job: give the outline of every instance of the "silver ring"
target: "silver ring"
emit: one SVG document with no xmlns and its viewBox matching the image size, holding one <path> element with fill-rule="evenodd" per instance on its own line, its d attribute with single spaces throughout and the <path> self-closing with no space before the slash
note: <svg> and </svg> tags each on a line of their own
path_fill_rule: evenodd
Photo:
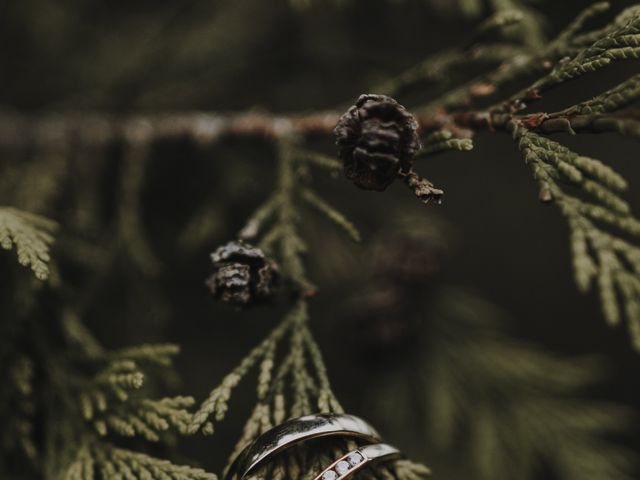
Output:
<svg viewBox="0 0 640 480">
<path fill-rule="evenodd" d="M 374 461 L 387 461 L 401 457 L 400 451 L 396 448 L 387 444 L 380 443 L 361 447 L 345 455 L 337 460 L 320 473 L 314 480 L 344 480 L 350 477 L 359 470 Z"/>
<path fill-rule="evenodd" d="M 250 444 L 234 459 L 225 476 L 225 480 L 231 480 L 235 475 L 241 480 L 266 460 L 276 454 L 298 443 L 315 438 L 327 436 L 342 436 L 359 438 L 370 443 L 376 443 L 380 441 L 380 436 L 376 430 L 365 421 L 353 415 L 343 414 L 315 414 L 287 421 L 264 433 Z"/>
</svg>

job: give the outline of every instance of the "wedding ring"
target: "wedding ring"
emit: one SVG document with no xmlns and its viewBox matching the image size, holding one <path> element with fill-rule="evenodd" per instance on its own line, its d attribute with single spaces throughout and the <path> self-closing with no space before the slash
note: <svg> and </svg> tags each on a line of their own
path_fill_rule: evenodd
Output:
<svg viewBox="0 0 640 480">
<path fill-rule="evenodd" d="M 400 451 L 394 447 L 387 444 L 379 443 L 378 444 L 368 445 L 359 448 L 345 455 L 337 460 L 318 475 L 314 480 L 344 480 L 350 477 L 359 470 L 372 462 L 387 461 L 401 457 Z"/>
<path fill-rule="evenodd" d="M 242 480 L 262 463 L 276 454 L 298 443 L 315 438 L 327 436 L 340 436 L 358 438 L 370 443 L 376 443 L 380 442 L 380 436 L 374 428 L 365 421 L 353 415 L 343 414 L 315 414 L 287 421 L 267 431 L 250 444 L 234 459 L 225 476 L 225 480 L 231 480 L 235 478 Z"/>
</svg>

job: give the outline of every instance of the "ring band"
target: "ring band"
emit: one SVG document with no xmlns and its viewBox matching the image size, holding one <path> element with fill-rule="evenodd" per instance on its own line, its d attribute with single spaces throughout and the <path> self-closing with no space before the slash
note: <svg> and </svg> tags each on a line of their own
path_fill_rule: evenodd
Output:
<svg viewBox="0 0 640 480">
<path fill-rule="evenodd" d="M 380 441 L 380 436 L 376 430 L 364 420 L 353 415 L 343 414 L 315 414 L 294 419 L 281 424 L 264 433 L 250 444 L 234 459 L 225 476 L 225 480 L 231 480 L 235 475 L 241 480 L 263 462 L 274 455 L 298 443 L 315 438 L 327 436 L 343 436 L 359 438 L 370 443 L 376 443 Z"/>
<path fill-rule="evenodd" d="M 371 462 L 378 461 L 386 461 L 401 457 L 400 451 L 396 448 L 388 444 L 378 443 L 379 444 L 367 445 L 359 448 L 345 455 L 337 460 L 318 475 L 314 480 L 344 480 L 348 478 Z"/>
</svg>

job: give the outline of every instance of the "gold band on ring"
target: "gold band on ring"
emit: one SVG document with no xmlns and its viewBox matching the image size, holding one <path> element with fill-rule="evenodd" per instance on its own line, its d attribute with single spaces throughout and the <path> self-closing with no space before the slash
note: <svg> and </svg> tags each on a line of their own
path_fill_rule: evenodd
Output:
<svg viewBox="0 0 640 480">
<path fill-rule="evenodd" d="M 400 451 L 396 448 L 388 444 L 378 443 L 379 444 L 367 445 L 359 448 L 345 455 L 337 460 L 320 473 L 314 480 L 344 480 L 350 477 L 359 470 L 374 461 L 387 461 L 401 457 Z"/>
<path fill-rule="evenodd" d="M 225 476 L 225 480 L 231 480 L 235 477 L 239 480 L 243 480 L 247 475 L 270 457 L 298 443 L 315 438 L 327 436 L 342 436 L 359 438 L 369 443 L 376 443 L 380 442 L 380 436 L 376 430 L 365 421 L 353 415 L 343 414 L 315 414 L 294 419 L 283 423 L 264 433 L 250 444 L 234 459 Z"/>
</svg>

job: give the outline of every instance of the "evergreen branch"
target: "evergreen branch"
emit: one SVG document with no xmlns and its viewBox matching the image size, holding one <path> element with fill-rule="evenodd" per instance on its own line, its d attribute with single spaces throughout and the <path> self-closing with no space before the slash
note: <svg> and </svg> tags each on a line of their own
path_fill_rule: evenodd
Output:
<svg viewBox="0 0 640 480">
<path fill-rule="evenodd" d="M 305 163 L 336 170 L 336 163 L 318 154 L 301 154 L 299 142 L 303 135 L 330 132 L 338 116 L 331 112 L 324 114 L 298 115 L 242 114 L 237 115 L 195 114 L 156 116 L 100 117 L 99 129 L 84 115 L 58 117 L 40 133 L 41 123 L 8 114 L 0 117 L 0 142 L 15 147 L 21 136 L 6 135 L 6 127 L 24 124 L 26 131 L 36 130 L 35 141 L 47 138 L 47 128 L 87 143 L 106 143 L 121 135 L 126 140 L 126 158 L 121 180 L 122 200 L 117 216 L 119 238 L 129 255 L 144 272 L 156 273 L 160 266 L 142 232 L 140 196 L 151 141 L 186 135 L 199 143 L 209 143 L 227 135 L 260 135 L 276 140 L 278 148 L 278 176 L 275 194 L 257 210 L 239 235 L 250 238 L 260 235 L 266 223 L 273 223 L 259 244 L 278 253 L 285 276 L 294 282 L 301 296 L 281 324 L 214 389 L 192 417 L 188 410 L 194 401 L 188 396 L 153 400 L 146 398 L 143 362 L 169 365 L 176 351 L 174 346 L 144 346 L 113 352 L 105 351 L 79 323 L 67 322 L 65 336 L 77 355 L 51 365 L 51 382 L 63 391 L 56 400 L 67 407 L 66 420 L 79 411 L 101 436 L 111 430 L 126 436 L 138 435 L 153 442 L 172 425 L 182 433 L 213 433 L 214 423 L 225 418 L 233 391 L 250 370 L 257 366 L 256 405 L 235 451 L 285 418 L 311 412 L 316 404 L 321 411 L 342 411 L 331 388 L 318 345 L 310 333 L 306 298 L 315 293 L 302 258 L 307 246 L 300 234 L 299 200 L 303 198 L 355 238 L 359 234 L 348 220 L 310 190 L 299 187 Z M 619 193 L 627 187 L 624 178 L 600 162 L 575 153 L 538 133 L 608 131 L 634 136 L 640 131 L 634 111 L 617 112 L 638 98 L 637 79 L 631 79 L 596 98 L 562 112 L 519 116 L 514 114 L 548 89 L 615 62 L 640 56 L 639 10 L 630 8 L 603 29 L 580 34 L 587 20 L 606 9 L 602 3 L 590 7 L 553 41 L 537 51 L 528 48 L 542 38 L 533 34 L 527 47 L 503 43 L 493 52 L 486 45 L 453 50 L 431 59 L 391 81 L 389 90 L 424 80 L 440 83 L 468 61 L 501 63 L 500 67 L 459 87 L 425 106 L 419 119 L 425 129 L 446 129 L 463 138 L 481 127 L 511 131 L 539 183 L 541 200 L 554 200 L 569 223 L 577 286 L 585 291 L 597 282 L 605 316 L 610 323 L 619 323 L 623 307 L 636 345 L 640 348 L 640 249 L 607 229 L 639 236 L 640 225 Z M 480 346 L 463 340 L 456 334 L 446 362 L 434 362 L 434 377 L 447 387 L 435 393 L 444 404 L 437 408 L 435 426 L 450 440 L 457 411 L 471 417 L 470 409 L 459 402 L 458 391 L 466 398 L 477 398 L 478 379 L 465 370 L 471 366 L 483 369 L 490 385 L 522 381 L 517 393 L 538 394 L 572 389 L 581 372 L 560 369 L 556 363 L 518 347 L 508 347 L 493 339 Z M 580 478 L 595 473 L 598 478 L 619 478 L 621 452 L 608 450 L 602 459 L 592 452 L 596 441 L 589 443 L 566 433 L 578 430 L 599 433 L 603 426 L 615 429 L 621 421 L 587 407 L 580 410 L 577 425 L 569 425 L 566 403 L 544 397 L 535 405 L 526 396 L 510 413 L 518 428 L 544 413 L 558 418 L 557 424 L 547 421 L 539 429 L 526 425 L 546 455 L 557 459 L 559 468 L 569 477 Z M 67 478 L 93 478 L 96 471 L 106 478 L 211 479 L 211 474 L 114 447 L 97 438 L 89 449 L 83 441 Z M 499 424 L 501 412 L 485 398 L 470 429 L 480 473 L 494 478 L 509 470 L 509 457 L 487 462 L 494 450 L 512 448 Z M 266 478 L 305 478 L 330 456 L 299 450 L 267 467 Z M 508 82 L 553 69 L 530 87 L 485 112 L 448 113 L 449 109 L 465 107 L 475 98 L 491 95 Z M 16 245 L 21 263 L 30 264 L 37 277 L 46 277 L 50 237 L 39 238 L 44 250 L 22 257 L 20 240 L 3 223 L 0 214 L 0 244 Z M 480 34 L 496 28 L 523 26 L 523 33 L 540 27 L 525 8 L 519 15 L 504 10 L 482 26 Z M 424 154 L 471 149 L 471 141 L 442 131 L 429 136 Z M 377 478 L 422 478 L 429 473 L 426 467 L 400 462 L 371 474 Z M 410 170 L 403 179 L 424 202 L 441 197 L 442 191 Z M 18 369 L 14 388 L 24 394 L 31 384 L 27 368 Z M 542 365 L 554 371 L 539 385 L 540 372 L 529 364 Z M 494 8 L 517 7 L 516 0 L 492 0 Z M 562 456 L 568 449 L 579 452 L 579 461 L 572 463 Z M 572 185 L 581 195 L 572 197 L 561 188 L 562 182 Z M 551 436 L 554 440 L 546 452 L 538 439 Z M 76 428 L 86 435 L 85 426 L 69 421 Z M 22 426 L 25 439 L 32 438 L 30 429 Z M 510 359 L 518 357 L 523 363 L 510 364 Z M 524 373 L 530 374 L 529 384 L 522 380 Z M 463 5 L 476 5 L 479 1 L 466 1 Z M 65 432 L 59 438 L 72 438 Z"/>
<path fill-rule="evenodd" d="M 532 50 L 543 47 L 548 39 L 545 33 L 545 19 L 540 13 L 527 5 L 527 3 L 521 0 L 490 0 L 490 4 L 497 13 L 516 11 L 522 13 L 522 19 L 513 27 L 511 32 L 507 31 L 506 34 L 516 38 L 520 42 Z"/>
<path fill-rule="evenodd" d="M 274 195 L 260 206 L 250 217 L 243 228 L 238 234 L 238 237 L 243 240 L 251 240 L 257 236 L 262 228 L 264 223 L 268 222 L 272 218 L 276 211 L 281 200 L 278 195 Z"/>
<path fill-rule="evenodd" d="M 588 9 L 563 33 L 549 44 L 548 48 L 544 50 L 540 58 L 546 58 L 546 62 L 555 62 L 561 59 L 551 71 L 528 87 L 515 94 L 508 100 L 493 108 L 494 112 L 508 112 L 513 113 L 525 107 L 528 102 L 541 98 L 542 93 L 567 81 L 600 69 L 620 60 L 637 59 L 640 54 L 639 44 L 640 20 L 640 10 L 636 7 L 631 7 L 621 13 L 607 28 L 594 32 L 594 36 L 589 36 L 589 43 L 586 47 L 580 43 L 574 46 L 567 35 L 572 33 L 575 28 L 580 28 L 584 19 L 604 10 L 604 3 L 595 5 Z"/>
<path fill-rule="evenodd" d="M 640 56 L 640 17 L 634 17 L 629 23 L 609 33 L 596 41 L 589 47 L 579 53 L 571 60 L 559 64 L 549 75 L 535 83 L 530 89 L 540 93 L 565 81 L 602 68 L 617 60 L 636 59 Z"/>
<path fill-rule="evenodd" d="M 4 419 L 2 432 L 0 436 L 0 445 L 3 451 L 23 454 L 26 459 L 33 463 L 37 462 L 41 453 L 34 439 L 35 429 L 35 408 L 36 402 L 34 384 L 34 362 L 26 356 L 18 356 L 11 361 L 7 367 L 7 379 L 3 382 L 4 387 L 0 396 L 0 408 L 4 411 L 8 411 L 12 414 Z"/>
<path fill-rule="evenodd" d="M 431 476 L 431 470 L 427 466 L 407 460 L 400 460 L 395 462 L 392 468 L 394 470 L 396 478 L 404 480 L 422 480 Z"/>
<path fill-rule="evenodd" d="M 381 92 L 393 96 L 403 89 L 415 84 L 422 83 L 433 84 L 437 85 L 450 78 L 454 70 L 460 67 L 466 63 L 473 60 L 480 61 L 484 60 L 483 53 L 489 50 L 480 49 L 471 52 L 467 52 L 462 49 L 449 49 L 442 52 L 439 52 L 417 64 L 391 79 L 370 89 L 375 92 Z"/>
<path fill-rule="evenodd" d="M 286 317 L 261 343 L 252 350 L 232 372 L 225 377 L 220 385 L 212 390 L 206 399 L 195 413 L 188 428 L 188 433 L 194 434 L 204 427 L 206 433 L 212 433 L 213 424 L 207 422 L 212 415 L 217 423 L 225 418 L 228 407 L 228 402 L 234 389 L 260 359 L 265 357 L 291 328 L 296 319 L 296 315 L 292 313 Z"/>
<path fill-rule="evenodd" d="M 473 143 L 471 139 L 467 138 L 453 138 L 453 133 L 447 130 L 439 130 L 428 135 L 424 141 L 424 147 L 418 152 L 418 157 L 432 155 L 450 150 L 463 151 L 469 151 L 473 149 Z"/>
<path fill-rule="evenodd" d="M 126 149 L 120 185 L 121 190 L 120 195 L 118 218 L 118 233 L 122 248 L 129 252 L 129 257 L 140 269 L 144 273 L 151 275 L 157 274 L 163 268 L 160 262 L 156 257 L 143 232 L 142 227 L 140 198 L 142 191 L 145 174 L 145 166 L 150 154 L 149 149 L 150 145 L 151 129 L 146 122 L 133 123 L 125 133 Z"/>
<path fill-rule="evenodd" d="M 339 116 L 336 112 L 316 113 L 308 115 L 276 115 L 255 112 L 224 115 L 215 113 L 193 112 L 156 115 L 110 116 L 101 114 L 69 113 L 34 119 L 5 112 L 0 115 L 0 144 L 17 146 L 23 137 L 12 135 L 18 129 L 31 132 L 38 142 L 46 147 L 48 139 L 71 136 L 86 144 L 105 144 L 119 137 L 136 138 L 143 129 L 145 141 L 151 142 L 160 138 L 190 137 L 198 143 L 211 143 L 224 136 L 264 136 L 277 138 L 298 134 L 330 133 Z M 581 29 L 588 18 L 604 10 L 606 1 L 590 7 L 544 48 L 534 53 L 522 51 L 519 55 L 505 43 L 504 63 L 498 68 L 446 93 L 419 110 L 419 121 L 423 120 L 428 127 L 433 124 L 433 116 L 438 114 L 439 109 L 466 106 L 473 98 L 492 94 L 508 82 L 537 73 L 543 73 L 561 59 L 569 55 L 575 58 L 558 66 L 555 70 L 538 82 L 545 83 L 582 61 L 599 55 L 603 58 L 615 59 L 634 52 L 635 27 L 640 11 L 636 6 L 623 11 L 608 27 L 575 37 L 571 36 Z M 534 100 L 539 92 L 535 84 L 511 98 L 501 108 L 506 109 L 523 101 Z M 419 70 L 431 74 L 440 70 L 435 60 L 428 60 Z M 474 51 L 473 56 L 493 55 L 496 50 L 493 45 Z M 403 73 L 390 82 L 405 85 Z M 421 75 L 407 72 L 406 76 L 414 81 Z M 383 91 L 394 92 L 395 86 L 380 86 Z M 450 53 L 441 58 L 452 58 Z M 632 50 L 621 52 L 625 47 Z M 459 62 L 469 62 L 467 58 Z"/>
<path fill-rule="evenodd" d="M 461 13 L 470 18 L 476 18 L 485 13 L 487 9 L 494 12 L 494 16 L 498 16 L 514 12 L 518 12 L 521 16 L 514 26 L 512 22 L 507 23 L 507 26 L 512 26 L 513 30 L 506 32 L 528 47 L 537 47 L 543 44 L 545 39 L 542 29 L 542 21 L 539 14 L 527 6 L 525 1 L 519 0 L 457 0 L 453 1 L 443 0 L 430 1 L 432 5 L 444 13 Z"/>
<path fill-rule="evenodd" d="M 343 413 L 344 411 L 340 403 L 336 397 L 331 387 L 327 372 L 320 349 L 308 327 L 307 327 L 303 334 L 310 358 L 315 369 L 319 381 L 318 402 L 318 411 L 323 412 L 330 412 Z"/>
<path fill-rule="evenodd" d="M 439 100 L 424 109 L 421 121 L 423 128 L 434 130 L 442 129 L 459 130 L 464 134 L 483 128 L 513 131 L 540 187 L 540 200 L 545 201 L 555 200 L 570 224 L 577 284 L 582 291 L 588 291 L 592 278 L 599 278 L 600 295 L 604 313 L 610 323 L 620 322 L 620 310 L 625 310 L 634 342 L 637 346 L 638 316 L 637 272 L 631 259 L 636 257 L 636 247 L 595 225 L 599 224 L 636 236 L 640 231 L 640 222 L 631 214 L 629 204 L 618 195 L 626 186 L 626 181 L 618 174 L 600 162 L 577 154 L 557 143 L 535 133 L 567 132 L 573 134 L 584 132 L 595 133 L 613 131 L 622 135 L 635 136 L 640 135 L 640 123 L 634 109 L 622 110 L 638 98 L 638 77 L 634 76 L 596 97 L 560 112 L 519 116 L 514 113 L 539 97 L 543 91 L 619 59 L 634 57 L 640 11 L 636 6 L 626 10 L 605 28 L 575 37 L 588 19 L 606 10 L 607 4 L 599 3 L 584 12 L 541 53 L 518 65 L 505 65 L 482 79 L 492 92 L 513 77 L 504 73 L 510 70 L 520 75 L 529 73 L 524 66 L 557 59 L 562 55 L 574 57 L 558 64 L 552 72 L 504 102 L 483 112 L 466 111 L 455 114 L 435 110 L 448 102 Z M 582 193 L 593 198 L 592 202 L 566 194 L 560 187 L 560 181 L 569 183 Z M 473 84 L 468 84 L 450 93 L 452 99 L 465 100 L 473 91 Z M 621 251 L 605 246 L 613 244 L 625 246 Z"/>
<path fill-rule="evenodd" d="M 601 28 L 594 31 L 583 34 L 575 38 L 575 43 L 585 46 L 591 45 L 596 40 L 603 37 L 612 32 L 627 25 L 631 21 L 638 17 L 640 13 L 640 5 L 631 5 L 624 9 L 615 17 L 613 21 Z"/>
<path fill-rule="evenodd" d="M 24 424 L 22 435 L 15 438 L 30 440 L 32 458 L 35 470 L 47 478 L 74 479 L 118 479 L 147 480 L 153 478 L 183 480 L 215 479 L 213 475 L 198 469 L 178 465 L 140 453 L 116 447 L 102 438 L 110 432 L 127 437 L 138 437 L 147 441 L 156 442 L 172 427 L 184 434 L 192 416 L 190 409 L 194 402 L 193 398 L 181 396 L 151 399 L 152 389 L 146 379 L 152 376 L 141 367 L 149 364 L 167 367 L 178 349 L 172 345 L 144 345 L 113 351 L 103 348 L 74 313 L 66 310 L 59 321 L 60 337 L 66 341 L 62 346 L 51 345 L 44 332 L 50 332 L 57 319 L 49 319 L 48 325 L 32 324 L 29 333 L 35 354 L 47 363 L 35 375 L 32 368 L 22 368 L 16 376 L 17 391 L 27 392 L 34 389 L 29 385 L 38 385 L 38 397 L 32 400 L 25 398 L 21 403 L 38 418 L 39 430 L 27 428 L 29 424 Z"/>
<path fill-rule="evenodd" d="M 341 162 L 334 158 L 317 152 L 306 150 L 301 150 L 297 152 L 297 155 L 301 161 L 306 162 L 314 166 L 325 169 L 333 173 L 340 172 L 343 168 Z"/>
<path fill-rule="evenodd" d="M 514 113 L 540 97 L 541 92 L 571 78 L 603 67 L 616 60 L 634 57 L 635 23 L 640 11 L 635 7 L 631 7 L 621 13 L 608 27 L 575 37 L 575 32 L 579 31 L 588 19 L 604 11 L 609 5 L 604 2 L 590 6 L 568 27 L 551 41 L 535 50 L 522 52 L 507 59 L 497 68 L 481 75 L 474 79 L 443 94 L 420 109 L 420 115 L 430 117 L 436 115 L 443 109 L 450 110 L 469 106 L 475 98 L 493 94 L 508 83 L 538 74 L 544 76 L 529 87 L 519 92 L 490 110 L 495 113 L 504 112 Z M 566 56 L 572 58 L 565 61 Z M 551 68 L 551 72 L 544 75 Z"/>
<path fill-rule="evenodd" d="M 354 242 L 361 242 L 361 237 L 360 233 L 352 222 L 345 217 L 342 213 L 336 210 L 310 189 L 304 189 L 302 192 L 302 198 L 310 205 L 316 209 L 325 216 L 337 226 L 341 228 Z"/>
<path fill-rule="evenodd" d="M 244 359 L 240 366 L 225 378 L 220 386 L 214 389 L 195 414 L 187 431 L 194 433 L 201 429 L 205 433 L 213 433 L 214 425 L 210 418 L 217 422 L 225 417 L 233 388 L 255 367 L 258 371 L 255 406 L 229 459 L 229 464 L 247 445 L 261 434 L 290 417 L 296 417 L 314 412 L 339 412 L 343 411 L 331 387 L 320 350 L 310 331 L 307 301 L 309 294 L 302 255 L 306 247 L 298 232 L 300 217 L 298 199 L 302 199 L 316 207 L 342 227 L 355 231 L 345 218 L 313 193 L 310 189 L 302 187 L 298 174 L 310 156 L 300 153 L 295 136 L 283 136 L 278 143 L 278 169 L 273 208 L 260 207 L 257 212 L 269 212 L 273 224 L 260 240 L 260 245 L 275 250 L 285 278 L 291 279 L 301 290 L 297 301 L 278 327 Z M 320 467 L 331 461 L 325 453 L 305 448 L 284 454 L 282 459 L 268 464 L 255 474 L 255 478 L 312 479 Z M 383 468 L 375 470 L 386 478 L 424 478 L 427 468 L 406 462 L 395 473 Z"/>
<path fill-rule="evenodd" d="M 114 479 L 131 480 L 217 480 L 217 476 L 198 468 L 173 464 L 171 462 L 144 454 L 116 447 L 110 444 L 87 441 L 85 445 L 79 449 L 76 458 L 62 477 L 63 480 L 110 480 Z"/>
<path fill-rule="evenodd" d="M 106 362 L 106 366 L 90 380 L 79 386 L 78 401 L 83 418 L 90 423 L 100 436 L 105 436 L 110 430 L 126 437 L 141 436 L 148 441 L 156 442 L 160 440 L 160 433 L 165 432 L 173 425 L 179 432 L 185 433 L 192 416 L 188 409 L 195 403 L 192 397 L 169 397 L 155 400 L 145 397 L 148 393 L 142 391 L 145 381 L 145 375 L 134 360 L 154 363 L 164 366 L 170 366 L 170 356 L 178 352 L 174 345 L 143 345 L 113 352 L 108 352 L 100 357 L 88 357 L 91 362 L 99 361 Z"/>
<path fill-rule="evenodd" d="M 573 41 L 575 36 L 581 31 L 586 23 L 593 18 L 602 14 L 610 8 L 610 4 L 607 0 L 602 2 L 595 2 L 580 13 L 556 38 L 554 44 L 558 46 L 565 45 Z"/>
<path fill-rule="evenodd" d="M 468 66 L 470 63 L 490 66 L 501 63 L 513 58 L 528 55 L 529 45 L 541 43 L 541 34 L 537 27 L 529 28 L 531 16 L 523 9 L 510 8 L 507 4 L 503 6 L 487 19 L 481 23 L 464 47 L 447 49 L 436 53 L 383 83 L 369 90 L 379 92 L 394 96 L 403 89 L 418 84 L 424 84 L 436 86 L 450 83 L 456 71 Z M 537 31 L 532 35 L 523 35 L 525 45 L 503 41 L 495 44 L 476 42 L 480 38 L 495 30 L 502 30 L 516 26 L 522 26 L 526 29 Z M 478 90 L 478 95 L 482 96 L 491 92 L 483 93 Z"/>
<path fill-rule="evenodd" d="M 225 212 L 218 203 L 216 198 L 212 200 L 198 209 L 187 223 L 180 235 L 178 243 L 184 250 L 192 251 L 198 247 L 201 247 L 210 242 L 210 239 L 215 237 L 220 234 L 224 223 Z"/>
<path fill-rule="evenodd" d="M 63 314 L 61 327 L 64 337 L 68 344 L 82 351 L 84 355 L 92 359 L 104 358 L 106 351 L 89 330 L 82 322 L 75 312 L 71 310 L 66 310 Z"/>
<path fill-rule="evenodd" d="M 161 439 L 159 434 L 166 431 L 171 427 L 176 428 L 181 434 L 186 432 L 192 416 L 188 409 L 196 402 L 192 397 L 168 397 L 157 400 L 144 398 L 131 401 L 125 404 L 121 404 L 112 409 L 94 414 L 92 410 L 84 410 L 85 419 L 93 421 L 99 434 L 105 436 L 108 430 L 114 431 L 120 435 L 128 437 L 141 436 L 148 441 L 157 442 Z"/>
<path fill-rule="evenodd" d="M 304 342 L 304 326 L 308 319 L 307 307 L 305 302 L 299 302 L 297 308 L 301 310 L 296 316 L 296 323 L 291 335 L 289 351 L 292 358 L 292 378 L 293 402 L 291 408 L 291 416 L 295 418 L 312 411 L 310 399 L 309 384 L 312 380 L 308 373 L 306 361 L 306 354 Z"/>
<path fill-rule="evenodd" d="M 634 75 L 613 88 L 591 99 L 559 112 L 547 114 L 533 114 L 522 120 L 530 123 L 534 129 L 545 133 L 566 132 L 574 134 L 580 132 L 588 132 L 597 133 L 611 131 L 630 136 L 638 136 L 639 115 L 636 109 L 621 110 L 636 101 L 640 96 L 640 75 Z"/>
<path fill-rule="evenodd" d="M 608 403 L 580 400 L 577 395 L 598 381 L 604 372 L 600 363 L 592 359 L 579 362 L 568 362 L 506 337 L 500 319 L 503 315 L 489 304 L 466 292 L 448 290 L 440 299 L 430 317 L 433 324 L 426 337 L 427 345 L 421 349 L 424 357 L 419 364 L 425 366 L 421 376 L 426 380 L 423 386 L 428 412 L 427 435 L 442 448 L 466 449 L 479 479 L 535 478 L 534 460 L 541 455 L 562 478 L 568 480 L 581 479 L 593 475 L 602 480 L 631 479 L 634 455 L 608 439 L 627 431 L 637 418 L 626 408 Z M 467 432 L 463 445 L 458 441 L 461 430 Z"/>
<path fill-rule="evenodd" d="M 640 349 L 640 247 L 627 242 L 616 234 L 605 231 L 594 222 L 620 230 L 634 236 L 640 236 L 640 221 L 630 213 L 629 205 L 614 192 L 626 188 L 626 182 L 615 172 L 598 161 L 580 156 L 557 143 L 519 126 L 514 125 L 514 136 L 540 187 L 540 198 L 545 201 L 554 200 L 569 223 L 574 270 L 577 285 L 582 292 L 588 292 L 596 279 L 603 312 L 607 322 L 613 325 L 620 323 L 622 304 L 627 319 L 634 347 Z M 596 204 L 565 193 L 557 181 L 565 179 L 596 199 Z"/>
<path fill-rule="evenodd" d="M 507 9 L 505 10 L 500 10 L 496 12 L 480 24 L 477 30 L 477 35 L 482 35 L 488 33 L 518 24 L 525 19 L 525 14 L 519 10 L 511 10 Z"/>
<path fill-rule="evenodd" d="M 310 295 L 316 289 L 307 278 L 301 256 L 306 249 L 305 244 L 297 230 L 297 225 L 300 218 L 295 206 L 297 185 L 296 152 L 296 139 L 291 136 L 285 136 L 278 143 L 278 162 L 276 190 L 280 199 L 276 222 L 276 226 L 279 230 L 279 255 L 284 274 L 294 282 L 304 292 Z"/>
<path fill-rule="evenodd" d="M 64 138 L 75 138 L 81 145 L 103 146 L 117 140 L 128 139 L 134 143 L 139 142 L 148 145 L 160 139 L 190 138 L 196 143 L 205 145 L 214 143 L 224 137 L 265 137 L 275 139 L 294 134 L 330 134 L 339 118 L 340 112 L 332 111 L 307 114 L 284 114 L 280 115 L 269 113 L 245 112 L 234 114 L 224 114 L 216 112 L 187 111 L 174 113 L 139 115 L 110 115 L 98 112 L 67 112 L 54 115 L 33 117 L 7 112 L 0 110 L 0 145 L 15 148 L 23 147 L 32 141 L 37 142 L 43 148 L 48 148 L 53 144 L 53 133 Z M 16 129 L 29 133 L 29 135 L 14 136 Z"/>
<path fill-rule="evenodd" d="M 143 344 L 135 346 L 116 350 L 108 354 L 106 358 L 135 361 L 139 361 L 164 366 L 170 366 L 173 362 L 173 358 L 180 353 L 180 346 L 173 344 Z"/>
<path fill-rule="evenodd" d="M 108 388 L 119 400 L 126 401 L 129 397 L 128 391 L 132 391 L 140 389 L 144 383 L 144 375 L 138 368 L 135 362 L 124 360 L 117 360 L 110 363 L 101 371 L 94 378 L 95 385 Z"/>
<path fill-rule="evenodd" d="M 15 246 L 19 264 L 30 267 L 36 277 L 40 280 L 44 280 L 48 278 L 50 272 L 48 264 L 50 260 L 49 249 L 54 239 L 52 234 L 57 227 L 54 221 L 10 207 L 0 207 L 0 246 L 8 251 Z"/>
<path fill-rule="evenodd" d="M 325 412 L 343 412 L 332 390 L 319 349 L 309 330 L 307 304 L 305 299 L 299 299 L 283 321 L 261 345 L 257 389 L 257 402 L 243 429 L 243 432 L 230 458 L 227 468 L 234 458 L 253 440 L 274 426 L 291 417 L 296 417 L 318 411 Z M 218 401 L 224 396 L 227 403 L 231 396 L 218 393 L 224 388 L 225 380 L 222 385 L 214 391 L 193 418 L 201 425 L 203 421 L 198 414 L 205 411 L 205 404 Z M 286 460 L 289 467 L 299 469 L 300 475 L 289 473 L 288 478 L 299 478 L 303 471 L 309 475 L 318 469 L 310 470 L 306 463 L 300 465 L 295 455 Z M 283 328 L 283 324 L 288 327 L 273 341 L 273 333 Z M 268 479 L 273 473 L 273 466 L 269 466 L 264 474 Z M 284 334 L 289 334 L 289 342 L 278 343 Z M 258 365 L 258 359 L 254 357 L 253 366 Z M 278 355 L 278 349 L 284 349 L 283 355 Z M 308 360 L 310 360 L 315 372 L 311 370 Z M 249 370 L 243 370 L 242 374 L 247 375 Z M 287 382 L 290 388 L 285 388 Z"/>
<path fill-rule="evenodd" d="M 640 116 L 638 111 L 628 111 L 617 114 L 599 115 L 579 115 L 566 117 L 562 116 L 549 117 L 541 121 L 541 123 L 534 129 L 543 133 L 552 133 L 563 132 L 575 135 L 575 134 L 584 132 L 589 133 L 601 133 L 612 132 L 623 136 L 627 136 L 636 138 L 640 137 Z"/>
</svg>

